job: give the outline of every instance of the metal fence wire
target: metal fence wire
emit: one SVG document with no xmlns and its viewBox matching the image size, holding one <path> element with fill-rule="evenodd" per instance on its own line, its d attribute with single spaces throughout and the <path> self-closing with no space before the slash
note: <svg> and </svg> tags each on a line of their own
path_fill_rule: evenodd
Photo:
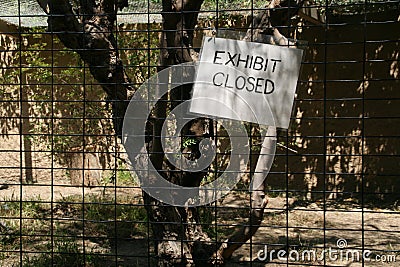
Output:
<svg viewBox="0 0 400 267">
<path fill-rule="evenodd" d="M 398 0 L 277 0 L 273 1 L 179 0 L 175 1 L 159 0 L 0 0 L 0 256 L 0 266 L 42 267 L 47 266 L 375 266 L 398 266 L 400 259 L 400 95 L 399 70 L 400 12 Z M 266 43 L 291 49 L 296 46 L 304 52 L 288 129 L 265 127 L 250 122 L 238 122 L 238 126 L 230 126 L 213 117 L 188 118 L 178 129 L 179 113 L 173 110 L 191 98 L 193 83 L 178 84 L 191 74 L 173 69 L 179 64 L 199 61 L 203 40 L 214 37 Z M 225 195 L 198 206 L 189 206 L 197 201 L 195 196 L 181 206 L 171 203 L 178 193 L 174 186 L 181 186 L 183 191 L 208 185 L 230 171 L 234 155 L 233 140 L 228 128 L 242 128 L 248 141 L 249 161 L 239 173 L 240 181 Z M 199 161 L 207 148 L 216 152 L 206 167 L 192 171 L 171 162 Z M 150 193 L 143 186 L 151 187 L 159 177 L 171 184 Z M 272 151 L 265 153 L 266 139 L 275 141 L 271 166 L 264 166 Z M 248 187 L 268 170 L 265 182 L 251 192 Z M 132 128 L 142 129 L 136 141 L 126 142 Z M 176 150 L 161 147 L 162 139 Z M 216 106 L 210 101 L 204 108 L 212 110 Z M 139 151 L 134 158 L 128 153 L 130 149 Z M 255 51 L 239 51 L 251 57 Z M 156 75 L 161 72 L 168 73 L 164 78 Z"/>
</svg>

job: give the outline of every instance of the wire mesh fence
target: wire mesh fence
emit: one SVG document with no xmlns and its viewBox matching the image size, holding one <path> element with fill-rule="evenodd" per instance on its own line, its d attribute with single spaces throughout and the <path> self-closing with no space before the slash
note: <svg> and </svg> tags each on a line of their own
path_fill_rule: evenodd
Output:
<svg viewBox="0 0 400 267">
<path fill-rule="evenodd" d="M 221 266 L 382 266 L 397 266 L 400 260 L 399 159 L 400 140 L 399 123 L 399 1 L 368 0 L 364 1 L 210 1 L 163 1 L 153 0 L 131 1 L 82 1 L 0 0 L 0 127 L 0 266 Z M 261 127 L 251 123 L 242 123 L 249 138 L 249 162 L 242 173 L 240 182 L 224 197 L 200 207 L 173 207 L 142 190 L 143 178 L 132 170 L 132 160 L 124 147 L 123 122 L 129 102 L 154 75 L 174 65 L 190 61 L 199 61 L 203 38 L 210 37 L 241 39 L 247 35 L 250 41 L 259 41 L 256 33 L 266 37 L 269 43 L 300 47 L 304 51 L 289 129 L 277 129 L 274 159 L 263 187 L 259 194 L 248 190 L 257 173 L 257 166 L 262 158 L 263 138 Z M 144 152 L 161 176 L 175 184 L 189 188 L 211 183 L 227 170 L 233 154 L 227 127 L 214 118 L 200 118 L 186 123 L 179 136 L 178 149 L 187 159 L 199 159 L 205 139 L 215 143 L 216 156 L 205 169 L 189 173 L 174 166 L 165 159 L 167 152 L 160 149 L 161 126 L 165 121 L 167 136 L 176 130 L 176 121 L 167 121 L 174 108 L 191 97 L 192 86 L 185 84 L 154 101 L 150 93 L 142 93 L 147 105 L 153 107 L 143 128 Z M 150 173 L 144 178 L 152 180 L 151 171 L 145 163 L 142 167 Z"/>
</svg>

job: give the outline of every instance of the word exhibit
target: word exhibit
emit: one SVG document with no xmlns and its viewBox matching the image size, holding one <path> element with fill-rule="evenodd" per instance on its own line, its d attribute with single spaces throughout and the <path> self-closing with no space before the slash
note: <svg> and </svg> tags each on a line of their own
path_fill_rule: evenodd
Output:
<svg viewBox="0 0 400 267">
<path fill-rule="evenodd" d="M 269 72 L 274 73 L 277 67 L 277 64 L 283 61 L 280 59 L 270 59 L 259 56 L 236 54 L 231 53 L 228 51 L 215 51 L 213 62 L 213 64 L 222 65 L 245 69 L 251 69 L 257 71 Z M 223 72 L 217 72 L 213 77 L 213 84 L 218 87 L 222 86 L 226 88 L 234 88 L 238 90 L 242 90 L 245 89 L 250 92 L 269 94 L 273 93 L 275 89 L 275 83 L 270 79 L 259 77 L 252 77 L 254 76 L 246 77 L 239 75 L 233 76 Z"/>
</svg>

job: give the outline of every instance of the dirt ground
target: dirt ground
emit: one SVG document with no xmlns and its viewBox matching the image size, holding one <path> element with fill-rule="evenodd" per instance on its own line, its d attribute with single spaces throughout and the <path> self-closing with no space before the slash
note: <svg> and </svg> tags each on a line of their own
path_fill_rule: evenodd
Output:
<svg viewBox="0 0 400 267">
<path fill-rule="evenodd" d="M 281 196 L 270 198 L 262 225 L 254 237 L 235 252 L 227 266 L 400 266 L 400 207 L 386 208 L 362 208 L 353 202 L 343 203 L 334 203 L 324 206 L 324 203 L 305 203 L 292 198 Z M 11 140 L 3 138 L 0 142 L 1 146 L 0 157 L 0 184 L 7 184 L 8 188 L 0 190 L 0 201 L 9 200 L 23 200 L 58 201 L 70 196 L 82 196 L 88 194 L 109 194 L 119 197 L 128 197 L 133 199 L 133 203 L 141 204 L 141 192 L 139 188 L 127 188 L 103 187 L 87 188 L 71 186 L 69 180 L 65 174 L 65 170 L 44 153 L 39 157 L 35 157 L 35 167 L 39 169 L 34 172 L 37 183 L 30 185 L 20 185 L 20 155 L 18 139 Z M 152 261 L 147 260 L 149 253 L 153 254 L 151 243 L 147 240 L 147 236 L 139 234 L 128 239 L 118 240 L 112 245 L 112 249 L 117 255 L 114 260 L 105 261 L 103 266 L 115 266 L 115 261 L 119 262 L 118 266 L 145 266 L 152 265 Z M 220 203 L 217 215 L 221 235 L 217 236 L 218 241 L 223 240 L 241 224 L 246 222 L 241 208 L 249 206 L 248 195 L 233 192 Z M 100 253 L 107 250 L 94 241 L 87 240 L 86 246 L 91 247 Z M 362 248 L 369 253 L 363 263 L 362 258 L 357 259 L 357 255 L 362 253 Z M 321 256 L 324 249 L 333 255 L 326 254 L 323 260 Z M 2 266 L 13 266 L 10 262 L 0 262 Z M 316 258 L 305 257 L 315 251 Z M 289 252 L 292 258 L 285 260 Z M 261 253 L 267 249 L 268 254 Z M 265 258 L 271 257 L 271 261 Z M 302 254 L 307 255 L 302 258 Z"/>
</svg>

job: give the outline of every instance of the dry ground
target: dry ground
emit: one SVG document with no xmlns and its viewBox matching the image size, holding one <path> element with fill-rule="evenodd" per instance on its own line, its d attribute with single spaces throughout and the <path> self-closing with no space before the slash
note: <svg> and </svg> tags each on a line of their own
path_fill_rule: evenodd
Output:
<svg viewBox="0 0 400 267">
<path fill-rule="evenodd" d="M 346 239 L 347 245 L 342 251 L 359 251 L 363 248 L 372 251 L 371 257 L 372 261 L 364 262 L 364 266 L 400 266 L 400 207 L 386 208 L 362 208 L 353 202 L 331 203 L 324 207 L 324 203 L 303 203 L 281 195 L 270 199 L 262 226 L 252 240 L 248 242 L 235 252 L 227 266 L 363 266 L 362 261 L 347 261 L 345 257 L 334 260 L 325 257 L 326 261 L 315 259 L 300 261 L 286 261 L 275 257 L 278 250 L 292 251 L 293 257 L 306 251 L 315 251 L 318 257 L 324 249 L 337 249 L 337 239 Z M 33 201 L 47 205 L 43 210 L 43 215 L 61 221 L 57 225 L 71 235 L 76 235 L 81 251 L 84 241 L 86 250 L 97 255 L 107 255 L 99 266 L 115 266 L 115 262 L 119 262 L 118 266 L 145 266 L 152 265 L 154 261 L 147 256 L 153 254 L 151 242 L 147 238 L 150 234 L 146 223 L 124 224 L 123 217 L 119 217 L 119 222 L 106 221 L 114 227 L 95 226 L 99 232 L 91 232 L 90 226 L 101 221 L 87 222 L 87 233 L 94 236 L 85 236 L 85 232 L 79 222 L 80 217 L 76 215 L 82 207 L 83 196 L 95 196 L 91 199 L 108 201 L 113 198 L 115 203 L 133 206 L 142 204 L 140 188 L 108 187 L 83 188 L 71 186 L 64 170 L 37 170 L 34 175 L 38 183 L 31 185 L 21 185 L 19 181 L 20 177 L 20 152 L 14 148 L 18 147 L 18 140 L 1 140 L 0 163 L 0 183 L 10 185 L 7 189 L 0 190 L 0 202 L 3 207 L 11 201 L 16 202 L 20 200 Z M 224 240 L 239 225 L 245 222 L 246 207 L 249 203 L 247 193 L 233 192 L 220 203 L 216 214 L 218 226 L 214 223 L 214 211 L 209 214 L 212 225 L 207 226 L 210 233 L 215 235 L 218 241 Z M 19 245 L 10 250 L 0 241 L 0 266 L 12 266 L 19 263 Z M 32 256 L 37 256 L 46 243 L 43 239 L 39 242 L 28 242 L 23 245 L 24 250 L 33 252 Z M 35 166 L 39 168 L 62 167 L 45 156 L 36 158 Z M 257 259 L 257 255 L 262 256 L 259 251 L 265 248 L 266 244 L 269 252 L 275 249 L 274 256 L 271 262 Z M 47 224 L 39 233 L 49 240 L 49 229 Z M 4 224 L 11 220 L 7 214 L 0 214 L 0 221 Z M 384 257 L 388 262 L 380 262 L 375 259 Z M 1 236 L 6 237 L 5 230 L 0 227 Z M 131 231 L 126 227 L 136 227 L 140 230 Z M 85 199 L 86 205 L 91 205 L 89 200 Z M 12 219 L 18 222 L 18 217 Z"/>
</svg>

